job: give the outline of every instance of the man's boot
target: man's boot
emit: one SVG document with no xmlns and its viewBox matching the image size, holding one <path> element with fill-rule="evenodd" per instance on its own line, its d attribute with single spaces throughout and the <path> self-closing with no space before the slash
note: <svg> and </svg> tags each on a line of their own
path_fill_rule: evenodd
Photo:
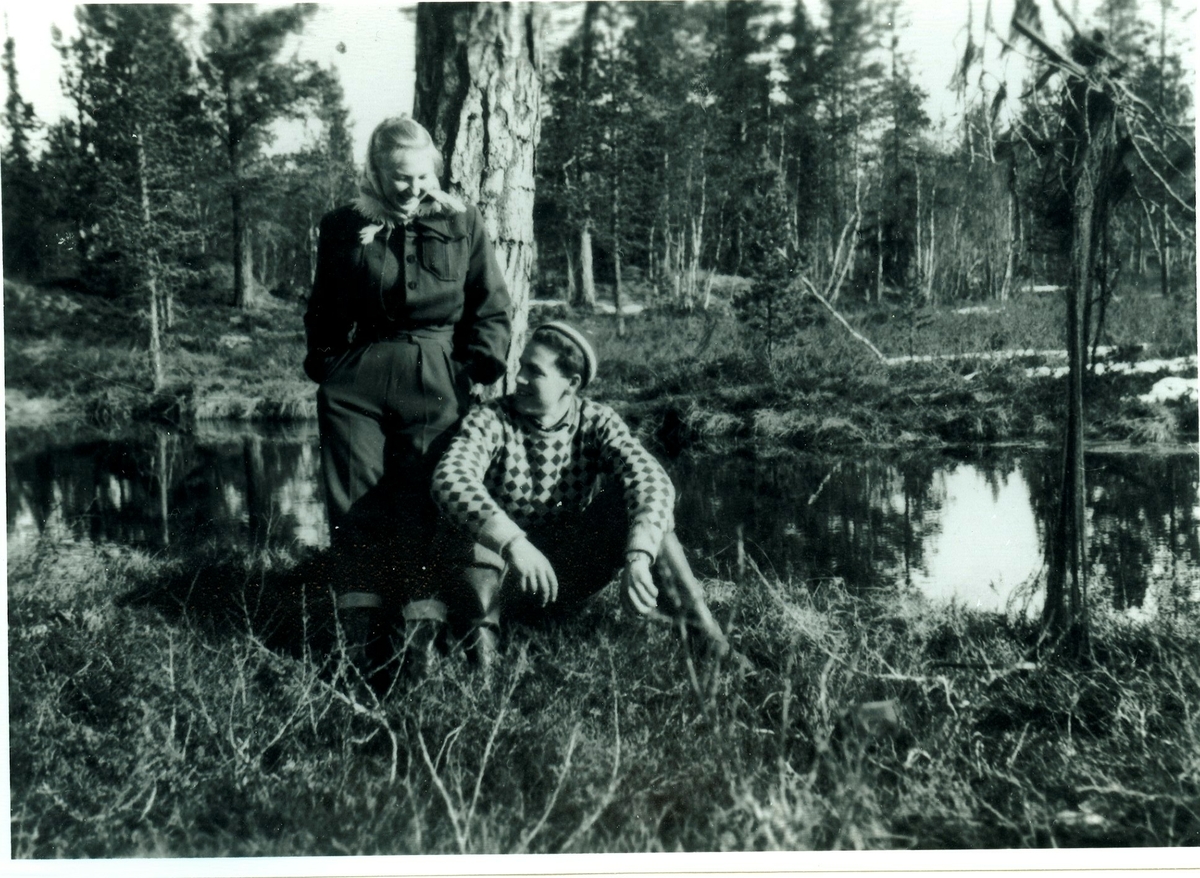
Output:
<svg viewBox="0 0 1200 878">
<path fill-rule="evenodd" d="M 464 574 L 466 587 L 474 596 L 477 613 L 469 621 L 470 625 L 464 643 L 471 658 L 484 675 L 486 682 L 490 683 L 499 657 L 500 647 L 500 609 L 499 594 L 504 572 L 491 566 L 473 565 L 466 569 Z"/>
</svg>

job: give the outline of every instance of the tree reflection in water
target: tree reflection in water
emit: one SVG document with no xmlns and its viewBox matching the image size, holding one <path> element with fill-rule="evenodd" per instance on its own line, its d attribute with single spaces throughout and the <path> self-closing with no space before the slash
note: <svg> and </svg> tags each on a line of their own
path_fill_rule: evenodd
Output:
<svg viewBox="0 0 1200 878">
<path fill-rule="evenodd" d="M 1006 449 L 964 460 L 936 454 L 842 458 L 799 457 L 678 464 L 673 474 L 680 489 L 679 528 L 686 543 L 700 550 L 718 572 L 730 573 L 738 525 L 743 527 L 749 553 L 764 568 L 813 583 L 835 578 L 855 589 L 908 586 L 935 600 L 950 600 L 982 609 L 1036 611 L 1046 529 L 1059 463 L 1056 452 Z M 1116 609 L 1156 609 L 1146 602 L 1200 599 L 1200 535 L 1196 514 L 1198 465 L 1191 454 L 1089 454 L 1090 558 L 1097 599 L 1110 600 Z M 1150 597 L 1146 587 L 1156 581 L 1162 586 Z"/>
<path fill-rule="evenodd" d="M 678 528 L 702 573 L 727 576 L 734 570 L 738 529 L 744 533 L 747 552 L 764 571 L 816 584 L 836 580 L 853 589 L 898 588 L 985 608 L 1012 609 L 1024 580 L 1037 575 L 1059 463 L 1055 452 L 1009 449 L 965 460 L 936 454 L 883 454 L 836 458 L 793 456 L 756 460 L 735 457 L 670 464 L 679 493 Z M 317 437 L 313 426 L 270 431 L 239 425 L 185 436 L 159 429 L 108 439 L 58 444 L 53 436 L 10 438 L 7 466 L 8 532 L 10 542 L 35 538 L 49 522 L 58 521 L 78 538 L 183 552 L 196 545 L 232 549 L 326 545 L 329 538 L 320 488 Z M 1154 612 L 1167 602 L 1195 600 L 1200 560 L 1195 455 L 1089 454 L 1089 559 L 1096 592 L 1118 609 Z"/>
<path fill-rule="evenodd" d="M 319 460 L 313 430 L 266 435 L 245 427 L 240 430 L 207 431 L 199 436 L 155 430 L 109 440 L 56 445 L 50 436 L 34 450 L 10 455 L 7 465 L 8 539 L 28 539 L 52 521 L 61 521 L 76 537 L 146 547 L 187 549 L 199 544 L 231 549 L 248 549 L 255 546 L 320 545 L 327 543 L 327 528 L 318 477 Z"/>
</svg>

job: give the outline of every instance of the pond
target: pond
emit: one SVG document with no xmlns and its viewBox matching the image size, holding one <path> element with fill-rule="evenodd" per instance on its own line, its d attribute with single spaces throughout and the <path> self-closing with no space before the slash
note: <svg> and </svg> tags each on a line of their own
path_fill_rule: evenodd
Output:
<svg viewBox="0 0 1200 878">
<path fill-rule="evenodd" d="M 995 449 L 968 456 L 942 453 L 861 453 L 851 456 L 727 457 L 667 462 L 679 494 L 677 528 L 701 575 L 729 575 L 737 563 L 739 540 L 747 556 L 766 573 L 857 589 L 890 588 L 917 592 L 931 600 L 996 611 L 1035 612 L 1059 452 L 1042 449 Z M 80 540 L 110 541 L 162 552 L 183 552 L 200 545 L 228 548 L 322 546 L 328 543 L 315 424 L 278 429 L 211 424 L 190 435 L 147 429 L 117 437 L 75 441 L 44 435 L 9 435 L 7 467 L 7 532 L 10 550 L 33 541 L 48 528 L 64 529 Z M 1089 569 L 1097 590 L 1117 609 L 1139 617 L 1162 611 L 1164 603 L 1200 601 L 1200 463 L 1195 453 L 1134 453 L 1128 451 L 1087 454 Z"/>
</svg>

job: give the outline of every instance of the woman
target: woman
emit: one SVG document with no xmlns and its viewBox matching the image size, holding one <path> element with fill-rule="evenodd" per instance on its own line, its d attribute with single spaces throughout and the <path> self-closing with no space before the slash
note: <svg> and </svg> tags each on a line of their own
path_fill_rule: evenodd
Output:
<svg viewBox="0 0 1200 878">
<path fill-rule="evenodd" d="M 510 337 L 509 297 L 479 210 L 440 190 L 443 159 L 427 131 L 409 116 L 385 119 L 372 133 L 358 199 L 327 214 L 321 221 L 316 276 L 305 319 L 308 351 L 303 368 L 318 385 L 318 409 L 323 471 L 333 546 L 341 563 L 338 605 L 346 629 L 363 627 L 361 619 L 399 593 L 400 580 L 406 580 L 406 597 L 420 596 L 420 576 L 436 513 L 429 498 L 430 474 L 454 427 L 468 407 L 470 384 L 492 384 L 504 374 Z M 438 616 L 438 606 L 417 601 L 405 608 L 406 619 Z"/>
</svg>

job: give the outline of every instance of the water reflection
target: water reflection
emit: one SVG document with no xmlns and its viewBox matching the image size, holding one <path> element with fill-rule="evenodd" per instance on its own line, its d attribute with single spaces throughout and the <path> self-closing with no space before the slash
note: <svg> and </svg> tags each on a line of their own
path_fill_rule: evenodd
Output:
<svg viewBox="0 0 1200 878">
<path fill-rule="evenodd" d="M 952 601 L 979 609 L 997 611 L 1006 609 L 1013 600 L 1027 597 L 1022 587 L 1028 585 L 1041 569 L 1041 545 L 1028 486 L 1016 473 L 997 478 L 973 466 L 964 464 L 937 474 L 944 496 L 940 538 L 931 542 L 926 553 L 926 563 L 912 578 L 922 592 L 937 600 Z M 1030 600 L 1029 609 L 1037 609 L 1036 600 Z"/>
<path fill-rule="evenodd" d="M 930 455 L 752 460 L 733 458 L 672 465 L 680 497 L 677 518 L 682 539 L 698 554 L 701 571 L 727 573 L 734 567 L 738 532 L 742 532 L 747 553 L 764 569 L 814 582 L 837 580 L 852 588 L 910 588 L 938 601 L 953 601 L 980 609 L 1037 611 L 1035 581 L 1042 567 L 1042 546 L 1059 466 L 1055 452 L 1009 451 L 966 460 Z M 253 427 L 208 427 L 194 436 L 154 430 L 110 439 L 58 443 L 53 436 L 9 438 L 7 528 L 10 547 L 32 540 L 52 522 L 82 538 L 178 552 L 199 543 L 238 550 L 259 546 L 326 546 L 329 537 L 320 490 L 317 436 L 312 426 L 272 432 Z M 1200 599 L 1200 535 L 1197 504 L 1198 467 L 1195 455 L 1089 454 L 1089 556 L 1093 581 L 1117 609 L 1146 614 L 1159 610 L 1161 602 Z"/>
<path fill-rule="evenodd" d="M 747 553 L 766 569 L 812 582 L 834 578 L 853 588 L 912 587 L 931 599 L 987 610 L 1038 612 L 1046 522 L 1054 506 L 1059 460 L 1054 452 L 1006 451 L 968 460 L 926 455 L 894 458 L 734 460 L 689 465 L 674 474 L 680 490 L 679 527 L 684 540 L 727 570 L 733 567 L 738 525 L 745 536 Z M 1198 462 L 1194 455 L 1127 454 L 1088 454 L 1089 558 L 1092 580 L 1117 609 L 1153 612 L 1159 600 L 1191 601 L 1200 600 L 1200 527 L 1197 514 Z"/>
<path fill-rule="evenodd" d="M 193 436 L 158 430 L 112 439 L 58 445 L 50 438 L 20 443 L 26 450 L 10 448 L 7 463 L 7 526 L 10 546 L 34 538 L 49 522 L 61 523 L 78 537 L 147 547 L 190 547 L 200 543 L 230 548 L 295 544 L 318 546 L 327 544 L 328 532 L 318 478 L 319 458 L 314 430 L 294 430 L 270 435 L 248 428 L 210 429 Z"/>
</svg>

